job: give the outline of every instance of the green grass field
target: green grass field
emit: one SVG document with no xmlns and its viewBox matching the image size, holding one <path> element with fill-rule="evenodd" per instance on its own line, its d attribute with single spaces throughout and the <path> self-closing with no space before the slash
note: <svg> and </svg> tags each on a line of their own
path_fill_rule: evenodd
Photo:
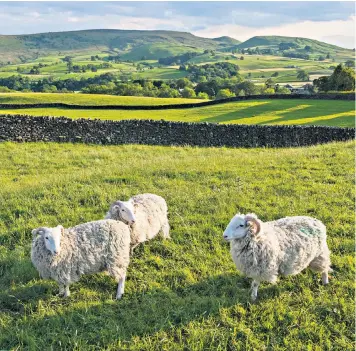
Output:
<svg viewBox="0 0 356 351">
<path fill-rule="evenodd" d="M 245 124 L 288 124 L 311 125 L 323 125 L 349 127 L 355 126 L 355 106 L 354 101 L 312 100 L 305 100 L 265 100 L 232 102 L 218 105 L 187 109 L 154 110 L 150 111 L 144 110 L 76 110 L 65 108 L 40 108 L 18 109 L 0 109 L 0 113 L 11 114 L 24 114 L 38 116 L 66 116 L 72 118 L 92 118 L 116 120 L 129 119 L 148 119 L 190 122 L 203 122 Z M 51 102 L 57 101 L 70 103 L 99 105 L 113 101 L 118 104 L 134 104 L 154 103 L 161 104 L 161 99 L 154 100 L 150 98 L 120 97 L 111 97 L 107 96 L 101 100 L 100 94 L 94 97 L 87 95 L 72 94 L 66 101 L 67 94 L 46 94 L 48 98 L 38 94 L 38 101 L 35 94 L 1 94 L 0 103 L 31 103 L 36 101 Z M 179 102 L 179 99 L 168 99 L 163 103 Z"/>
<path fill-rule="evenodd" d="M 249 149 L 125 146 L 94 146 L 47 143 L 29 144 L 0 143 L 0 200 L 2 204 L 0 212 L 0 350 L 170 350 L 217 351 L 234 350 L 279 351 L 302 350 L 325 351 L 354 350 L 354 164 L 354 143 L 348 142 L 304 148 L 272 149 Z M 129 266 L 125 295 L 121 301 L 113 300 L 117 283 L 105 274 L 86 276 L 71 287 L 72 296 L 64 301 L 56 296 L 58 289 L 55 282 L 40 279 L 30 260 L 31 230 L 41 225 L 54 226 L 60 223 L 67 227 L 103 217 L 111 201 L 145 192 L 153 192 L 165 197 L 169 206 L 172 240 L 164 241 L 158 238 L 137 248 Z M 258 302 L 251 305 L 249 298 L 250 280 L 238 273 L 230 257 L 228 244 L 222 240 L 222 232 L 236 211 L 257 213 L 263 221 L 290 215 L 316 216 L 326 224 L 333 268 L 330 284 L 323 288 L 319 276 L 307 270 L 297 276 L 282 278 L 277 285 L 262 284 Z"/>
<path fill-rule="evenodd" d="M 169 98 L 135 97 L 137 96 L 118 96 L 98 94 L 82 94 L 70 93 L 66 94 L 56 93 L 0 93 L 0 104 L 25 104 L 48 103 L 54 103 L 56 102 L 69 104 L 90 105 L 157 105 L 176 104 L 198 102 L 205 101 L 200 99 Z"/>
<path fill-rule="evenodd" d="M 0 68 L 0 77 L 7 77 L 17 73 L 17 66 L 26 70 L 20 75 L 36 79 L 52 76 L 56 79 L 81 78 L 87 78 L 110 72 L 115 73 L 130 72 L 135 74 L 136 78 L 155 79 L 169 80 L 170 79 L 178 79 L 187 76 L 188 72 L 179 70 L 179 66 L 169 67 L 156 67 L 142 71 L 137 71 L 135 65 L 126 62 L 118 63 L 111 62 L 112 67 L 107 69 L 100 69 L 96 72 L 74 73 L 68 73 L 66 64 L 60 59 L 64 56 L 48 56 L 36 60 L 32 63 L 6 65 Z M 319 62 L 311 60 L 293 59 L 284 57 L 264 55 L 235 55 L 219 53 L 213 56 L 209 54 L 198 56 L 187 62 L 194 64 L 203 64 L 221 62 L 225 62 L 225 57 L 229 58 L 228 62 L 236 64 L 240 67 L 240 74 L 245 77 L 250 71 L 254 77 L 266 76 L 259 81 L 264 82 L 273 73 L 277 71 L 281 74 L 274 81 L 281 83 L 299 81 L 296 76 L 297 69 L 288 69 L 287 66 L 293 65 L 298 67 L 307 71 L 323 71 L 323 75 L 329 75 L 333 72 L 327 69 L 332 65 L 336 65 L 330 60 Z M 98 65 L 104 60 L 90 61 L 90 55 L 80 55 L 73 58 L 73 65 L 85 65 L 89 64 Z M 129 53 L 127 59 L 134 57 L 136 63 L 141 62 L 148 62 L 153 66 L 158 66 L 158 60 L 141 60 L 143 55 L 142 52 L 149 49 L 140 47 L 137 53 Z M 49 64 L 49 66 L 41 68 L 39 75 L 32 75 L 28 74 L 30 69 L 40 62 Z M 157 50 L 172 50 L 164 45 L 159 45 L 152 49 L 152 55 Z M 182 47 L 179 47 L 177 54 L 181 52 Z M 244 60 L 240 60 L 240 56 L 244 56 Z M 193 51 L 186 48 L 184 50 Z"/>
</svg>

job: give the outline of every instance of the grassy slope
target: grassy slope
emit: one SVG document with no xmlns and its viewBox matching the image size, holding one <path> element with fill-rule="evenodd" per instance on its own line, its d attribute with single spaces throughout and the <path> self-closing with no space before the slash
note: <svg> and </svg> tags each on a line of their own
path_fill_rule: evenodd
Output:
<svg viewBox="0 0 356 351">
<path fill-rule="evenodd" d="M 312 39 L 296 37 L 272 36 L 256 36 L 258 37 L 253 37 L 244 42 L 237 45 L 238 48 L 251 48 L 255 47 L 266 48 L 278 49 L 279 43 L 294 43 L 298 45 L 297 49 L 287 50 L 290 52 L 309 53 L 313 57 L 317 57 L 320 55 L 327 55 L 328 53 L 337 60 L 345 60 L 348 58 L 353 58 L 355 54 L 351 49 L 347 49 L 337 46 L 316 40 Z M 312 50 L 310 52 L 306 52 L 304 49 L 305 46 L 310 46 Z"/>
<path fill-rule="evenodd" d="M 145 49 L 146 45 L 151 45 L 153 58 L 158 59 L 161 55 L 170 56 L 182 52 L 210 49 L 216 49 L 220 47 L 226 47 L 232 45 L 223 40 L 214 40 L 195 36 L 190 33 L 183 32 L 156 30 L 158 31 L 126 30 L 102 30 L 88 30 L 65 32 L 44 33 L 24 35 L 0 36 L 0 61 L 5 62 L 9 61 L 20 62 L 20 56 L 24 59 L 35 59 L 42 56 L 70 54 L 71 55 L 95 55 L 96 52 L 104 53 L 109 51 L 113 53 L 128 54 L 132 51 L 132 57 L 140 60 L 142 55 L 150 54 L 150 48 Z M 163 52 L 159 47 L 163 45 L 164 47 Z"/>
<path fill-rule="evenodd" d="M 161 119 L 174 121 L 195 122 L 231 123 L 244 124 L 286 124 L 325 125 L 351 127 L 355 126 L 355 106 L 353 101 L 302 100 L 260 100 L 256 101 L 247 101 L 227 103 L 219 105 L 210 106 L 191 109 L 161 110 L 152 111 L 138 110 L 133 111 L 119 110 L 77 110 L 50 108 L 18 109 L 0 109 L 0 113 L 27 114 L 37 116 L 44 116 L 48 115 L 57 116 L 65 116 L 73 118 L 93 118 L 119 120 L 124 119 Z M 79 98 L 76 102 L 85 104 L 89 102 L 87 96 L 75 94 Z M 11 98 L 12 94 L 6 96 L 6 101 L 2 100 L 0 94 L 0 101 L 7 102 L 26 101 Z M 134 103 L 135 99 L 128 97 L 127 102 Z M 66 95 L 58 95 L 64 103 Z M 100 97 L 95 97 L 95 104 L 99 104 Z M 117 101 L 125 101 L 126 97 L 121 98 L 117 97 Z M 32 102 L 32 93 L 31 96 L 26 102 Z M 111 101 L 108 96 L 104 103 Z M 144 101 L 142 97 L 135 101 Z M 84 99 L 81 103 L 79 99 Z M 177 99 L 172 99 L 174 103 Z"/>
<path fill-rule="evenodd" d="M 354 190 L 354 144 L 350 142 L 305 148 L 281 149 L 174 148 L 139 146 L 93 146 L 62 144 L 0 144 L 1 203 L 6 204 L 0 208 L 0 313 L 0 349 L 143 350 L 220 350 L 284 350 L 342 351 L 354 350 Z M 43 225 L 53 226 L 59 223 L 69 226 L 103 217 L 111 201 L 143 192 L 153 192 L 164 196 L 169 204 L 172 241 L 156 239 L 137 248 L 129 268 L 125 297 L 118 302 L 112 300 L 116 286 L 111 278 L 102 274 L 86 277 L 71 287 L 72 295 L 67 301 L 56 297 L 57 287 L 54 282 L 41 280 L 30 262 L 31 229 Z M 265 221 L 289 215 L 310 215 L 321 219 L 328 227 L 328 239 L 334 271 L 329 286 L 321 286 L 319 275 L 306 271 L 294 277 L 283 278 L 277 286 L 261 285 L 259 301 L 255 304 L 249 304 L 249 280 L 237 272 L 230 257 L 228 245 L 222 241 L 222 231 L 236 211 L 257 213 Z"/>
<path fill-rule="evenodd" d="M 59 102 L 68 104 L 91 105 L 157 105 L 174 104 L 198 102 L 203 102 L 199 99 L 169 98 L 157 98 L 147 97 L 125 96 L 117 96 L 97 94 L 80 94 L 70 93 L 66 94 L 46 93 L 13 93 L 9 94 L 5 93 L 0 93 L 0 104 L 8 104 L 12 103 L 17 104 L 52 103 Z"/>
</svg>

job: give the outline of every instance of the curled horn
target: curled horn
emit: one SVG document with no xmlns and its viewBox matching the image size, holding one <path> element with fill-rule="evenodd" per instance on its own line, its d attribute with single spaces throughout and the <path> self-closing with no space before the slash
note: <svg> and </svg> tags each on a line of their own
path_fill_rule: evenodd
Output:
<svg viewBox="0 0 356 351">
<path fill-rule="evenodd" d="M 41 228 L 33 229 L 31 233 L 32 233 L 33 238 L 34 240 L 37 236 L 42 234 L 45 230 L 45 228 L 43 227 L 39 227 Z"/>
<path fill-rule="evenodd" d="M 253 227 L 252 232 L 252 236 L 257 236 L 261 230 L 261 222 L 260 222 L 255 214 L 247 214 L 245 217 L 246 224 Z"/>
</svg>

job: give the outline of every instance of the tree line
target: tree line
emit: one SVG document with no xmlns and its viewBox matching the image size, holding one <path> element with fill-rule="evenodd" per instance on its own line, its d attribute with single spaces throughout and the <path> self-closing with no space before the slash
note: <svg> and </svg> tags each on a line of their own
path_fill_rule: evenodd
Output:
<svg viewBox="0 0 356 351">
<path fill-rule="evenodd" d="M 219 99 L 237 96 L 265 94 L 286 94 L 291 93 L 288 89 L 277 84 L 271 78 L 267 79 L 264 85 L 257 85 L 249 80 L 245 80 L 238 72 L 238 66 L 225 62 L 200 66 L 190 66 L 186 69 L 189 73 L 188 78 L 173 79 L 164 81 L 160 80 L 134 79 L 131 73 L 116 74 L 108 73 L 89 78 L 71 78 L 60 80 L 49 77 L 35 80 L 19 75 L 15 75 L 0 79 L 0 91 L 64 92 L 79 91 L 90 94 L 107 94 L 127 96 L 139 96 L 175 98 L 182 97 L 186 98 Z M 340 64 L 335 69 L 333 74 L 329 77 L 324 77 L 314 80 L 312 88 L 322 91 L 349 91 L 355 89 L 355 73 L 353 69 Z M 299 79 L 308 80 L 308 74 L 301 70 L 298 74 Z"/>
</svg>

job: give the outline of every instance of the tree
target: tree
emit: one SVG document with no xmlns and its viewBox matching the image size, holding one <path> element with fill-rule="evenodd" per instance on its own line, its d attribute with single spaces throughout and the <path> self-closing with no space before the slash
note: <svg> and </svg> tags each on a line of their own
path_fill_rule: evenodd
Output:
<svg viewBox="0 0 356 351">
<path fill-rule="evenodd" d="M 352 67 L 350 68 L 355 67 L 355 61 L 353 60 L 347 60 L 345 63 L 345 67 Z"/>
<path fill-rule="evenodd" d="M 348 67 L 344 67 L 341 63 L 335 69 L 333 73 L 329 78 L 329 86 L 330 90 L 343 91 L 350 91 L 355 90 L 355 73 L 353 69 Z"/>
<path fill-rule="evenodd" d="M 312 47 L 308 45 L 307 44 L 304 48 L 305 51 L 310 52 L 312 51 Z"/>
<path fill-rule="evenodd" d="M 217 96 L 216 94 L 216 99 L 224 99 L 228 98 L 233 97 L 236 95 L 233 93 L 228 89 L 220 89 L 218 92 Z"/>
<path fill-rule="evenodd" d="M 240 60 L 244 60 L 244 56 L 242 56 L 241 55 Z"/>
<path fill-rule="evenodd" d="M 69 61 L 67 61 L 67 66 L 68 72 L 72 72 L 73 70 L 73 64 L 71 60 Z"/>
<path fill-rule="evenodd" d="M 182 97 L 187 98 L 195 98 L 196 96 L 195 92 L 192 88 L 186 87 L 185 87 L 182 92 Z"/>
<path fill-rule="evenodd" d="M 72 61 L 72 57 L 68 56 L 66 56 L 62 59 L 64 62 L 68 62 Z"/>
<path fill-rule="evenodd" d="M 266 82 L 265 83 L 265 84 L 267 88 L 270 88 L 276 83 L 272 80 L 274 79 L 268 78 Z"/>
<path fill-rule="evenodd" d="M 255 95 L 259 93 L 259 90 L 257 86 L 253 83 L 249 81 L 244 81 L 238 84 L 237 85 L 234 90 L 235 94 L 239 95 L 241 90 L 243 90 L 245 95 L 247 96 L 250 95 Z"/>
<path fill-rule="evenodd" d="M 325 57 L 321 56 L 319 56 L 318 61 L 324 61 L 325 59 Z"/>
<path fill-rule="evenodd" d="M 209 99 L 209 95 L 203 92 L 200 92 L 197 96 L 197 98 L 202 99 Z"/>
<path fill-rule="evenodd" d="M 313 82 L 314 87 L 315 87 L 320 91 L 326 92 L 330 90 L 329 78 L 325 76 L 321 77 L 317 78 L 319 79 L 314 79 Z"/>
<path fill-rule="evenodd" d="M 277 94 L 291 94 L 291 92 L 288 88 L 284 87 L 279 87 L 277 91 L 276 89 L 275 92 Z"/>
<path fill-rule="evenodd" d="M 320 91 L 326 92 L 331 90 L 340 91 L 355 91 L 355 73 L 353 69 L 348 67 L 344 67 L 341 63 L 335 69 L 333 73 L 330 77 L 321 77 L 313 81 L 314 86 Z"/>
<path fill-rule="evenodd" d="M 309 76 L 307 72 L 303 70 L 299 70 L 297 74 L 297 78 L 303 81 L 309 81 Z"/>
<path fill-rule="evenodd" d="M 330 59 L 330 53 L 327 53 L 326 58 L 329 59 Z"/>
<path fill-rule="evenodd" d="M 181 78 L 176 81 L 176 83 L 177 87 L 181 89 L 185 88 L 186 87 L 192 87 L 192 83 L 189 79 L 185 78 Z"/>
<path fill-rule="evenodd" d="M 279 76 L 279 72 L 275 72 L 270 76 L 274 77 L 278 77 Z"/>
<path fill-rule="evenodd" d="M 270 87 L 271 88 L 267 88 L 262 92 L 265 94 L 275 94 L 275 90 L 274 89 Z"/>
</svg>

